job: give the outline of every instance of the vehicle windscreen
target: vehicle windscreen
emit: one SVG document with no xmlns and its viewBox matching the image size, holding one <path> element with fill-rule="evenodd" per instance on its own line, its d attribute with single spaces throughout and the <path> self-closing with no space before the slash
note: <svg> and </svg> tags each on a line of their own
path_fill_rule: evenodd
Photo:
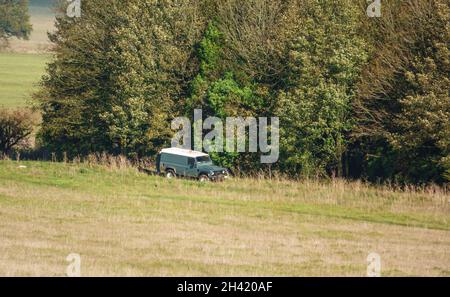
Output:
<svg viewBox="0 0 450 297">
<path fill-rule="evenodd" d="M 196 160 L 199 165 L 212 164 L 212 161 L 209 156 L 203 156 L 201 157 L 197 157 Z"/>
</svg>

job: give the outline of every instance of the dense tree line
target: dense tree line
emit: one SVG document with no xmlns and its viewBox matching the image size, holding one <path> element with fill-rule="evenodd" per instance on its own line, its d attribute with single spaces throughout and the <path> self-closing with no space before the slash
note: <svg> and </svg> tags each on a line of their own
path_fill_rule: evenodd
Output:
<svg viewBox="0 0 450 297">
<path fill-rule="evenodd" d="M 367 1 L 281 0 L 152 0 L 106 1 L 82 1 L 82 18 L 72 18 L 62 15 L 57 18 L 57 31 L 50 36 L 55 45 L 56 58 L 49 66 L 36 99 L 43 116 L 40 138 L 42 145 L 55 152 L 66 152 L 72 155 L 104 152 L 139 157 L 154 155 L 160 148 L 169 144 L 172 134 L 169 123 L 177 116 L 193 116 L 193 109 L 202 108 L 205 116 L 279 116 L 281 121 L 281 158 L 270 168 L 293 176 L 326 176 L 333 175 L 373 179 L 391 179 L 400 182 L 445 182 L 450 172 L 450 118 L 449 75 L 450 5 L 447 0 L 390 1 L 383 3 L 382 18 L 368 18 L 366 14 Z M 219 162 L 228 166 L 252 171 L 267 170 L 255 155 L 225 153 L 212 156 Z"/>
<path fill-rule="evenodd" d="M 358 143 L 356 148 L 367 156 L 364 169 L 370 177 L 398 179 L 414 182 L 437 181 L 442 182 L 449 178 L 450 168 L 450 5 L 449 1 L 420 0 L 422 1 L 402 1 L 397 5 L 395 1 L 386 6 L 385 15 L 372 28 L 369 41 L 372 47 L 371 53 L 372 57 L 361 78 L 358 90 L 358 96 L 354 104 L 358 122 L 353 128 Z"/>
</svg>

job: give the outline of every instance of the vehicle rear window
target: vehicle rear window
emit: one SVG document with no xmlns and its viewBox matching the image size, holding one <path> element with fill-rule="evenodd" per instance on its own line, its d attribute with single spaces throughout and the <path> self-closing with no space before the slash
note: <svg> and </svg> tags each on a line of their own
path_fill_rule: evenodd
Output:
<svg viewBox="0 0 450 297">
<path fill-rule="evenodd" d="M 188 158 L 183 156 L 179 156 L 170 154 L 162 154 L 161 157 L 161 162 L 172 164 L 178 164 L 176 165 L 186 166 L 188 162 Z"/>
</svg>

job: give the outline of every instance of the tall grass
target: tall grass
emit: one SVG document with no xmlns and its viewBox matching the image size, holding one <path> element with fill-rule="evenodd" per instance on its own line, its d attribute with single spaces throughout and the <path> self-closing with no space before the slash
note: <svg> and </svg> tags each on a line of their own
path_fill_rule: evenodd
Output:
<svg viewBox="0 0 450 297">
<path fill-rule="evenodd" d="M 310 178 L 294 177 L 280 173 L 274 172 L 269 176 L 268 174 L 263 172 L 251 173 L 245 173 L 241 172 L 232 178 L 240 183 L 251 184 L 256 186 L 261 185 L 270 185 L 288 187 L 298 184 L 307 185 L 312 188 L 325 187 L 333 191 L 344 192 L 351 190 L 353 192 L 360 192 L 375 191 L 381 193 L 401 193 L 407 195 L 420 195 L 432 197 L 438 197 L 437 200 L 442 201 L 448 201 L 450 194 L 450 184 L 441 185 L 433 184 L 424 184 L 420 185 L 406 184 L 400 184 L 388 181 L 383 183 L 373 183 L 362 180 L 351 180 L 340 178 Z M 76 156 L 70 160 L 65 152 L 61 156 L 51 153 L 48 161 L 55 163 L 59 163 L 84 164 L 91 167 L 101 167 L 109 171 L 115 172 L 124 170 L 128 171 L 141 172 L 144 168 L 156 172 L 156 167 L 154 158 L 130 159 L 123 155 L 112 155 L 105 152 L 101 153 L 92 153 L 86 156 Z M 3 159 L 16 160 L 21 155 L 16 153 L 11 156 L 3 156 Z"/>
<path fill-rule="evenodd" d="M 450 275 L 450 208 L 448 192 L 441 188 L 374 186 L 361 181 L 331 180 L 305 180 L 297 181 L 279 178 L 233 178 L 222 183 L 202 183 L 185 179 L 170 180 L 141 173 L 133 163 L 125 158 L 97 154 L 64 162 L 0 161 L 0 235 L 0 275 L 63 275 L 66 267 L 65 257 L 73 251 L 82 255 L 83 275 L 147 275 L 169 276 L 180 275 L 199 276 L 226 275 L 293 276 L 340 275 L 363 276 L 367 269 L 366 255 L 375 251 L 382 256 L 383 275 Z"/>
</svg>

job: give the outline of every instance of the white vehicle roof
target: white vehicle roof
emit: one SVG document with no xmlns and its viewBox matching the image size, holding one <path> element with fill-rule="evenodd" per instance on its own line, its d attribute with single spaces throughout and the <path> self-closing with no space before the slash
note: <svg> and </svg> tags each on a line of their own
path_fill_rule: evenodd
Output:
<svg viewBox="0 0 450 297">
<path fill-rule="evenodd" d="M 178 148 L 167 148 L 169 149 L 164 149 L 160 152 L 170 154 L 182 156 L 195 158 L 200 157 L 204 157 L 209 155 L 201 152 L 189 150 Z"/>
</svg>

